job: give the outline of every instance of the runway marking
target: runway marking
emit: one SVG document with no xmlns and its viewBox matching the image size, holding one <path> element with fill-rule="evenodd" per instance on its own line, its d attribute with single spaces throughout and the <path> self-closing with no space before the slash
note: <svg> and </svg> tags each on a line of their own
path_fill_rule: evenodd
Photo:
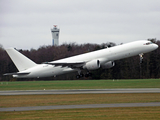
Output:
<svg viewBox="0 0 160 120">
<path fill-rule="evenodd" d="M 160 106 L 160 102 L 154 102 L 150 103 L 124 103 L 108 104 L 94 104 L 78 105 L 64 105 L 48 106 L 40 106 L 24 107 L 18 107 L 4 108 L 0 108 L 1 113 L 3 110 L 3 112 L 6 111 L 26 111 L 41 110 L 49 110 L 64 109 L 74 109 L 89 108 L 108 108 L 115 107 L 113 108 L 118 107 L 149 107 Z"/>
</svg>

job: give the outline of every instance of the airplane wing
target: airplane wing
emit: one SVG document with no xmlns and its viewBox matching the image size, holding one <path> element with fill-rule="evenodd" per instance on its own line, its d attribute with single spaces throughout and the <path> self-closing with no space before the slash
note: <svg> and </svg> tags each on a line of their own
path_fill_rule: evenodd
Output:
<svg viewBox="0 0 160 120">
<path fill-rule="evenodd" d="M 73 68 L 73 69 L 76 68 L 80 68 L 87 62 L 80 61 L 82 62 L 46 62 L 42 64 L 48 64 L 56 66 L 66 67 Z"/>
<path fill-rule="evenodd" d="M 3 75 L 26 75 L 30 73 L 31 72 L 26 72 L 28 73 L 7 73 Z"/>
</svg>

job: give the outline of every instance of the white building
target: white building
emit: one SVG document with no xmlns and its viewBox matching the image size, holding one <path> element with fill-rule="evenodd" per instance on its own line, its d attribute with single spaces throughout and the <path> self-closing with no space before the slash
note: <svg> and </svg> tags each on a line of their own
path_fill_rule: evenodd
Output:
<svg viewBox="0 0 160 120">
<path fill-rule="evenodd" d="M 51 29 L 52 37 L 52 45 L 54 46 L 58 46 L 59 44 L 59 33 L 60 29 L 57 28 L 57 25 L 54 25 L 53 29 Z"/>
</svg>

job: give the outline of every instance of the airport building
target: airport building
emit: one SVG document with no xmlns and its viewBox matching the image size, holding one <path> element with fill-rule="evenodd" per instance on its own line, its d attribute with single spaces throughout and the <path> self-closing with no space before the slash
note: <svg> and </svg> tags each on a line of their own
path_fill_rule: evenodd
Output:
<svg viewBox="0 0 160 120">
<path fill-rule="evenodd" d="M 54 46 L 58 46 L 59 44 L 59 33 L 60 29 L 57 28 L 57 25 L 54 25 L 53 29 L 51 29 L 52 37 L 52 45 Z"/>
</svg>

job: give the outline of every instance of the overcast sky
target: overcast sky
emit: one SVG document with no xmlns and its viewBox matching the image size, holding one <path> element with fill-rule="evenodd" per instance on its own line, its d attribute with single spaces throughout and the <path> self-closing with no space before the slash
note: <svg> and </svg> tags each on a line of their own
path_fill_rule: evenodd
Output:
<svg viewBox="0 0 160 120">
<path fill-rule="evenodd" d="M 0 0 L 0 44 L 5 48 L 10 47 L 14 47 L 18 49 L 29 49 L 33 48 L 36 49 L 41 46 L 46 45 L 52 45 L 51 29 L 54 25 L 58 25 L 58 28 L 60 28 L 60 33 L 59 40 L 60 44 L 67 43 L 76 42 L 77 44 L 90 43 L 95 43 L 100 44 L 102 43 L 113 42 L 117 44 L 122 43 L 143 39 L 154 38 L 160 39 L 160 0 Z"/>
</svg>

